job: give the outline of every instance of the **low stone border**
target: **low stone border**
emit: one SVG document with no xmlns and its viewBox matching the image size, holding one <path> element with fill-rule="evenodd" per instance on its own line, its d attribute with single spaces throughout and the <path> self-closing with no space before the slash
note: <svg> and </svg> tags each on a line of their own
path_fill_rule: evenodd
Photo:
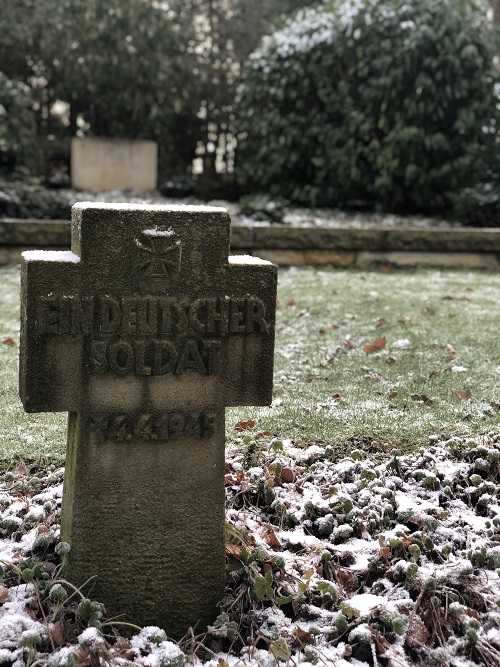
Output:
<svg viewBox="0 0 500 667">
<path fill-rule="evenodd" d="M 500 270 L 500 228 L 489 229 L 388 227 L 353 228 L 349 227 L 292 227 L 288 225 L 244 224 L 233 223 L 231 230 L 231 250 L 233 254 L 250 254 L 267 259 L 279 265 L 332 265 L 338 267 L 354 266 L 364 269 L 382 265 L 408 267 L 419 266 L 474 268 Z M 64 249 L 70 246 L 70 222 L 63 220 L 1 219 L 0 224 L 0 264 L 14 264 L 19 261 L 20 253 L 26 249 Z"/>
</svg>

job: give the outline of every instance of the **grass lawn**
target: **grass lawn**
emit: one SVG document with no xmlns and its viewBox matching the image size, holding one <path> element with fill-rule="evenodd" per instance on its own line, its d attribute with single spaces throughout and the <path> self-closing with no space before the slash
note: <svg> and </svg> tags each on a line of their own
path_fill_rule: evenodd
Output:
<svg viewBox="0 0 500 667">
<path fill-rule="evenodd" d="M 429 436 L 445 437 L 486 434 L 498 428 L 500 413 L 500 346 L 498 342 L 500 303 L 500 274 L 423 271 L 380 273 L 307 269 L 280 270 L 276 334 L 275 397 L 271 408 L 246 407 L 227 409 L 227 438 L 232 441 L 241 435 L 233 426 L 242 421 L 256 422 L 245 433 L 252 436 L 266 431 L 277 437 L 293 439 L 298 446 L 319 442 L 330 444 L 339 456 L 357 447 L 373 456 L 397 448 L 407 452 L 429 442 Z M 64 457 L 66 414 L 25 414 L 18 397 L 17 374 L 19 339 L 19 273 L 17 269 L 0 269 L 1 288 L 0 301 L 0 461 L 6 466 L 20 460 L 61 463 Z"/>
<path fill-rule="evenodd" d="M 275 399 L 271 409 L 245 408 L 243 418 L 256 420 L 255 430 L 275 432 L 300 442 L 321 439 L 340 449 L 339 453 L 355 447 L 374 453 L 398 447 L 404 450 L 427 443 L 429 436 L 481 435 L 498 428 L 500 399 L 500 345 L 498 339 L 500 307 L 500 276 L 495 274 L 424 270 L 391 273 L 291 269 L 280 271 L 275 374 Z M 228 413 L 228 419 L 241 420 L 242 408 Z"/>
</svg>

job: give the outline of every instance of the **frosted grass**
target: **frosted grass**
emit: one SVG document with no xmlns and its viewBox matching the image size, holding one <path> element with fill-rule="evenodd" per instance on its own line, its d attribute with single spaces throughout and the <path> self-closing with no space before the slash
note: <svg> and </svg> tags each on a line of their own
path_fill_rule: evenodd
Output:
<svg viewBox="0 0 500 667">
<path fill-rule="evenodd" d="M 235 423 L 250 419 L 256 422 L 253 433 L 265 431 L 294 440 L 300 446 L 326 441 L 342 453 L 360 441 L 371 451 L 382 453 L 396 446 L 411 450 L 426 443 L 431 433 L 445 438 L 455 436 L 481 436 L 498 429 L 500 396 L 500 347 L 498 343 L 498 318 L 500 310 L 500 274 L 424 270 L 391 274 L 307 269 L 280 270 L 279 277 L 273 405 L 267 408 L 241 407 L 226 410 L 226 432 L 228 443 L 236 437 Z M 19 316 L 19 269 L 0 269 L 2 288 L 0 295 L 0 458 L 8 462 L 20 459 L 62 463 L 66 442 L 66 414 L 25 414 L 18 395 Z M 363 346 L 384 335 L 388 346 L 376 354 L 366 354 Z M 455 390 L 469 390 L 473 396 L 467 400 L 458 399 Z M 445 352 L 448 345 L 456 351 L 452 358 Z M 14 345 L 2 343 L 11 337 Z"/>
</svg>

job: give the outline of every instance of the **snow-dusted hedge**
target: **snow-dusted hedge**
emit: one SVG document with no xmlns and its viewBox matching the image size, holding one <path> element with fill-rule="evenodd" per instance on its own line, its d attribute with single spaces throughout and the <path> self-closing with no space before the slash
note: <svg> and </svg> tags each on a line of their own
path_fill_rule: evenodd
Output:
<svg viewBox="0 0 500 667">
<path fill-rule="evenodd" d="M 437 209 L 445 203 L 444 194 L 471 183 L 480 168 L 481 146 L 493 136 L 495 111 L 493 59 L 496 36 L 484 12 L 475 3 L 456 0 L 340 0 L 319 8 L 302 9 L 271 36 L 266 37 L 250 57 L 240 100 L 241 133 L 238 156 L 239 169 L 259 187 L 307 204 L 333 205 L 359 199 L 387 209 Z"/>
<path fill-rule="evenodd" d="M 23 82 L 11 79 L 0 71 L 0 171 L 9 172 L 16 168 L 23 167 L 31 171 L 39 169 L 41 156 L 37 139 L 37 130 L 33 110 L 34 100 L 30 88 Z"/>
</svg>

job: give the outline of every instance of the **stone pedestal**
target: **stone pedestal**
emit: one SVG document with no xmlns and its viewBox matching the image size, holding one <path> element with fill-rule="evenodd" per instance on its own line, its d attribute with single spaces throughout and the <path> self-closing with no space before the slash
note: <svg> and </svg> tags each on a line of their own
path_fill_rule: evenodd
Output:
<svg viewBox="0 0 500 667">
<path fill-rule="evenodd" d="M 131 190 L 148 191 L 155 190 L 157 186 L 157 143 L 152 141 L 93 138 L 73 138 L 71 145 L 71 173 L 72 187 L 77 189 L 106 191 L 115 190 Z"/>
<path fill-rule="evenodd" d="M 91 599 L 105 601 L 107 615 L 143 625 L 158 625 L 167 629 L 170 637 L 180 637 L 194 624 L 200 632 L 217 616 L 216 605 L 222 598 L 225 585 L 224 512 L 224 410 L 206 410 L 203 414 L 187 416 L 177 412 L 153 415 L 149 421 L 141 414 L 129 416 L 127 421 L 120 415 L 70 413 L 68 428 L 68 443 L 61 536 L 73 546 L 66 565 L 65 576 L 78 586 L 93 574 L 98 575 L 91 585 Z"/>
</svg>

